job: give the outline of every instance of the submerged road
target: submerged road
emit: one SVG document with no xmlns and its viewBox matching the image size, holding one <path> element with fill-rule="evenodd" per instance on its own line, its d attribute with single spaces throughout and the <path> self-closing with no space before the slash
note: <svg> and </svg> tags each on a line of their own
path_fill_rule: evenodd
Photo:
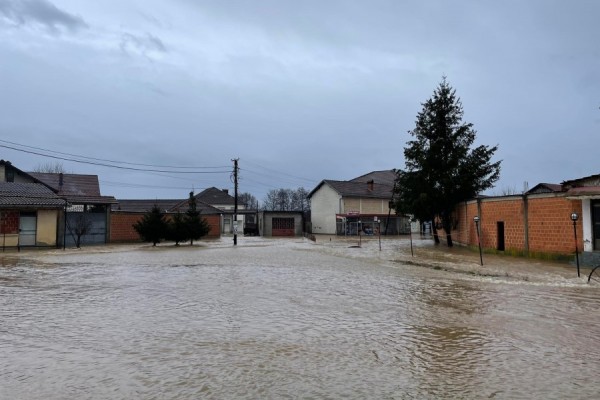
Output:
<svg viewBox="0 0 600 400">
<path fill-rule="evenodd" d="M 355 242 L 317 239 L 316 243 L 301 239 L 269 240 L 258 238 L 241 238 L 236 248 L 227 239 L 176 248 L 165 244 L 155 248 L 143 245 L 6 253 L 0 257 L 0 399 L 284 399 L 457 399 L 596 399 L 600 391 L 600 288 L 576 277 L 573 267 L 518 259 L 486 257 L 486 266 L 480 268 L 478 255 L 461 249 L 446 252 L 417 240 L 415 257 L 411 257 L 407 241 L 385 240 L 379 252 L 377 240 L 365 241 L 360 248 L 350 248 Z"/>
</svg>

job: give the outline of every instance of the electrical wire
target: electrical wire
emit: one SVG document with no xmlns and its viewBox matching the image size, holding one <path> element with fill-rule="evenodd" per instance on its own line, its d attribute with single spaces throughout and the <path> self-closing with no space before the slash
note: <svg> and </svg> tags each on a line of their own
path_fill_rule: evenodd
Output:
<svg viewBox="0 0 600 400">
<path fill-rule="evenodd" d="M 41 156 L 60 160 L 92 165 L 100 166 L 124 170 L 147 172 L 173 173 L 178 174 L 213 174 L 230 173 L 230 170 L 224 171 L 179 171 L 171 170 L 149 169 L 122 166 L 118 165 L 113 165 L 99 162 L 80 160 L 65 157 L 55 156 L 49 155 L 34 151 L 16 148 L 16 147 L 0 144 L 0 147 L 22 152 Z"/>
<path fill-rule="evenodd" d="M 85 159 L 105 162 L 128 165 L 141 166 L 157 168 L 189 169 L 206 169 L 229 168 L 229 166 L 178 166 L 162 165 L 148 164 L 136 163 L 106 159 L 91 157 L 69 153 L 61 152 L 57 151 L 33 146 L 25 145 L 1 139 L 0 138 L 0 142 L 7 143 L 16 146 L 57 154 L 80 158 L 81 159 Z M 10 147 L 4 146 L 0 145 L 2 147 L 12 148 Z M 18 151 L 21 151 L 18 149 L 11 148 Z"/>
<path fill-rule="evenodd" d="M 245 163 L 256 166 L 256 167 L 261 168 L 265 170 L 270 171 L 278 175 L 282 175 L 301 180 L 313 183 L 314 179 L 303 177 L 298 176 L 286 173 L 279 170 L 268 168 L 253 162 L 252 161 L 244 160 Z"/>
</svg>

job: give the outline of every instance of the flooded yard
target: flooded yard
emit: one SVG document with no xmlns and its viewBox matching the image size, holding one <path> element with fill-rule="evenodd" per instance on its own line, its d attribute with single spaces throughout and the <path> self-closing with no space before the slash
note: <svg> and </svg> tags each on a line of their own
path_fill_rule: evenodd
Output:
<svg viewBox="0 0 600 400">
<path fill-rule="evenodd" d="M 480 267 L 478 255 L 459 248 L 448 252 L 432 248 L 427 241 L 416 241 L 414 258 L 407 240 L 384 240 L 380 251 L 376 240 L 364 241 L 358 249 L 353 241 L 327 240 L 241 238 L 235 248 L 230 238 L 189 247 L 132 245 L 0 254 L 0 399 L 339 399 L 452 399 L 459 398 L 532 399 L 597 398 L 600 391 L 600 287 L 588 285 L 571 267 L 519 259 L 486 256 L 486 267 Z"/>
</svg>

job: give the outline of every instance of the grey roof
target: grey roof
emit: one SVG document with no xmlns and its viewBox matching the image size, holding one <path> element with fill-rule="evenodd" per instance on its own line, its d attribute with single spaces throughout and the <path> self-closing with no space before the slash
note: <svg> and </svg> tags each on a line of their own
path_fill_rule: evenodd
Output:
<svg viewBox="0 0 600 400">
<path fill-rule="evenodd" d="M 188 200 L 174 199 L 148 200 L 146 199 L 128 199 L 124 200 L 117 200 L 117 204 L 112 204 L 112 212 L 123 212 L 144 213 L 150 211 L 156 204 L 164 213 L 170 213 L 180 211 L 184 213 L 187 209 Z M 220 214 L 222 211 L 205 203 L 197 202 L 197 209 L 200 213 L 205 215 Z"/>
<path fill-rule="evenodd" d="M 367 198 L 388 199 L 392 198 L 393 191 L 396 174 L 394 170 L 384 170 L 380 171 L 373 171 L 348 181 L 330 180 L 322 180 L 308 195 L 309 199 L 322 185 L 327 184 L 343 197 Z M 372 181 L 372 185 L 368 184 Z"/>
<path fill-rule="evenodd" d="M 378 183 L 374 182 L 371 190 L 371 186 L 366 182 L 341 181 L 329 180 L 324 180 L 314 189 L 309 193 L 308 197 L 311 197 L 322 185 L 326 184 L 333 188 L 337 193 L 343 197 L 365 198 L 388 199 L 386 200 L 392 199 L 393 185 Z"/>
<path fill-rule="evenodd" d="M 57 196 L 54 192 L 42 184 L 38 183 L 22 183 L 0 182 L 0 207 L 7 208 L 61 208 L 65 206 L 65 201 Z"/>
<path fill-rule="evenodd" d="M 600 181 L 600 174 L 594 174 L 596 175 L 592 175 L 584 177 L 571 180 L 564 181 L 563 180 L 562 185 L 567 186 L 576 186 L 585 185 L 590 181 L 595 182 L 593 183 Z"/>
<path fill-rule="evenodd" d="M 102 196 L 100 193 L 100 187 L 97 175 L 69 174 L 28 172 L 28 174 L 49 187 L 56 192 L 58 196 L 65 198 L 71 203 L 82 204 L 113 204 L 117 201 L 111 196 Z M 62 186 L 61 183 L 61 174 L 62 176 Z"/>
<path fill-rule="evenodd" d="M 211 187 L 206 189 L 199 193 L 195 196 L 197 201 L 214 206 L 219 205 L 235 205 L 235 198 L 229 194 L 226 190 L 219 189 L 215 187 Z"/>
<path fill-rule="evenodd" d="M 564 187 L 560 184 L 544 183 L 540 183 L 535 186 L 526 192 L 526 194 L 552 193 L 562 192 Z"/>
<path fill-rule="evenodd" d="M 395 170 L 382 170 L 380 171 L 374 171 L 369 173 L 350 180 L 352 182 L 367 182 L 373 180 L 376 185 L 378 183 L 393 186 L 395 181 L 396 175 Z"/>
<path fill-rule="evenodd" d="M 170 200 L 162 199 L 153 200 L 141 199 L 118 199 L 116 204 L 113 204 L 110 209 L 114 212 L 122 211 L 120 212 L 137 212 L 144 213 L 149 211 L 156 205 L 164 212 L 166 212 L 176 205 L 180 203 L 182 199 L 168 199 Z"/>
</svg>

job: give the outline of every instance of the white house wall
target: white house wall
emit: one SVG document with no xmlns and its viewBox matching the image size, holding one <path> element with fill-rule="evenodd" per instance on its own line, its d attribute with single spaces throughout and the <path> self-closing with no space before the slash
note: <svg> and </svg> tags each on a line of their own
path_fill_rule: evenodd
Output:
<svg viewBox="0 0 600 400">
<path fill-rule="evenodd" d="M 311 203 L 311 212 L 312 232 L 316 234 L 336 234 L 336 214 L 341 213 L 340 206 L 341 196 L 327 184 L 323 184 L 318 190 L 314 192 L 310 199 Z"/>
</svg>

